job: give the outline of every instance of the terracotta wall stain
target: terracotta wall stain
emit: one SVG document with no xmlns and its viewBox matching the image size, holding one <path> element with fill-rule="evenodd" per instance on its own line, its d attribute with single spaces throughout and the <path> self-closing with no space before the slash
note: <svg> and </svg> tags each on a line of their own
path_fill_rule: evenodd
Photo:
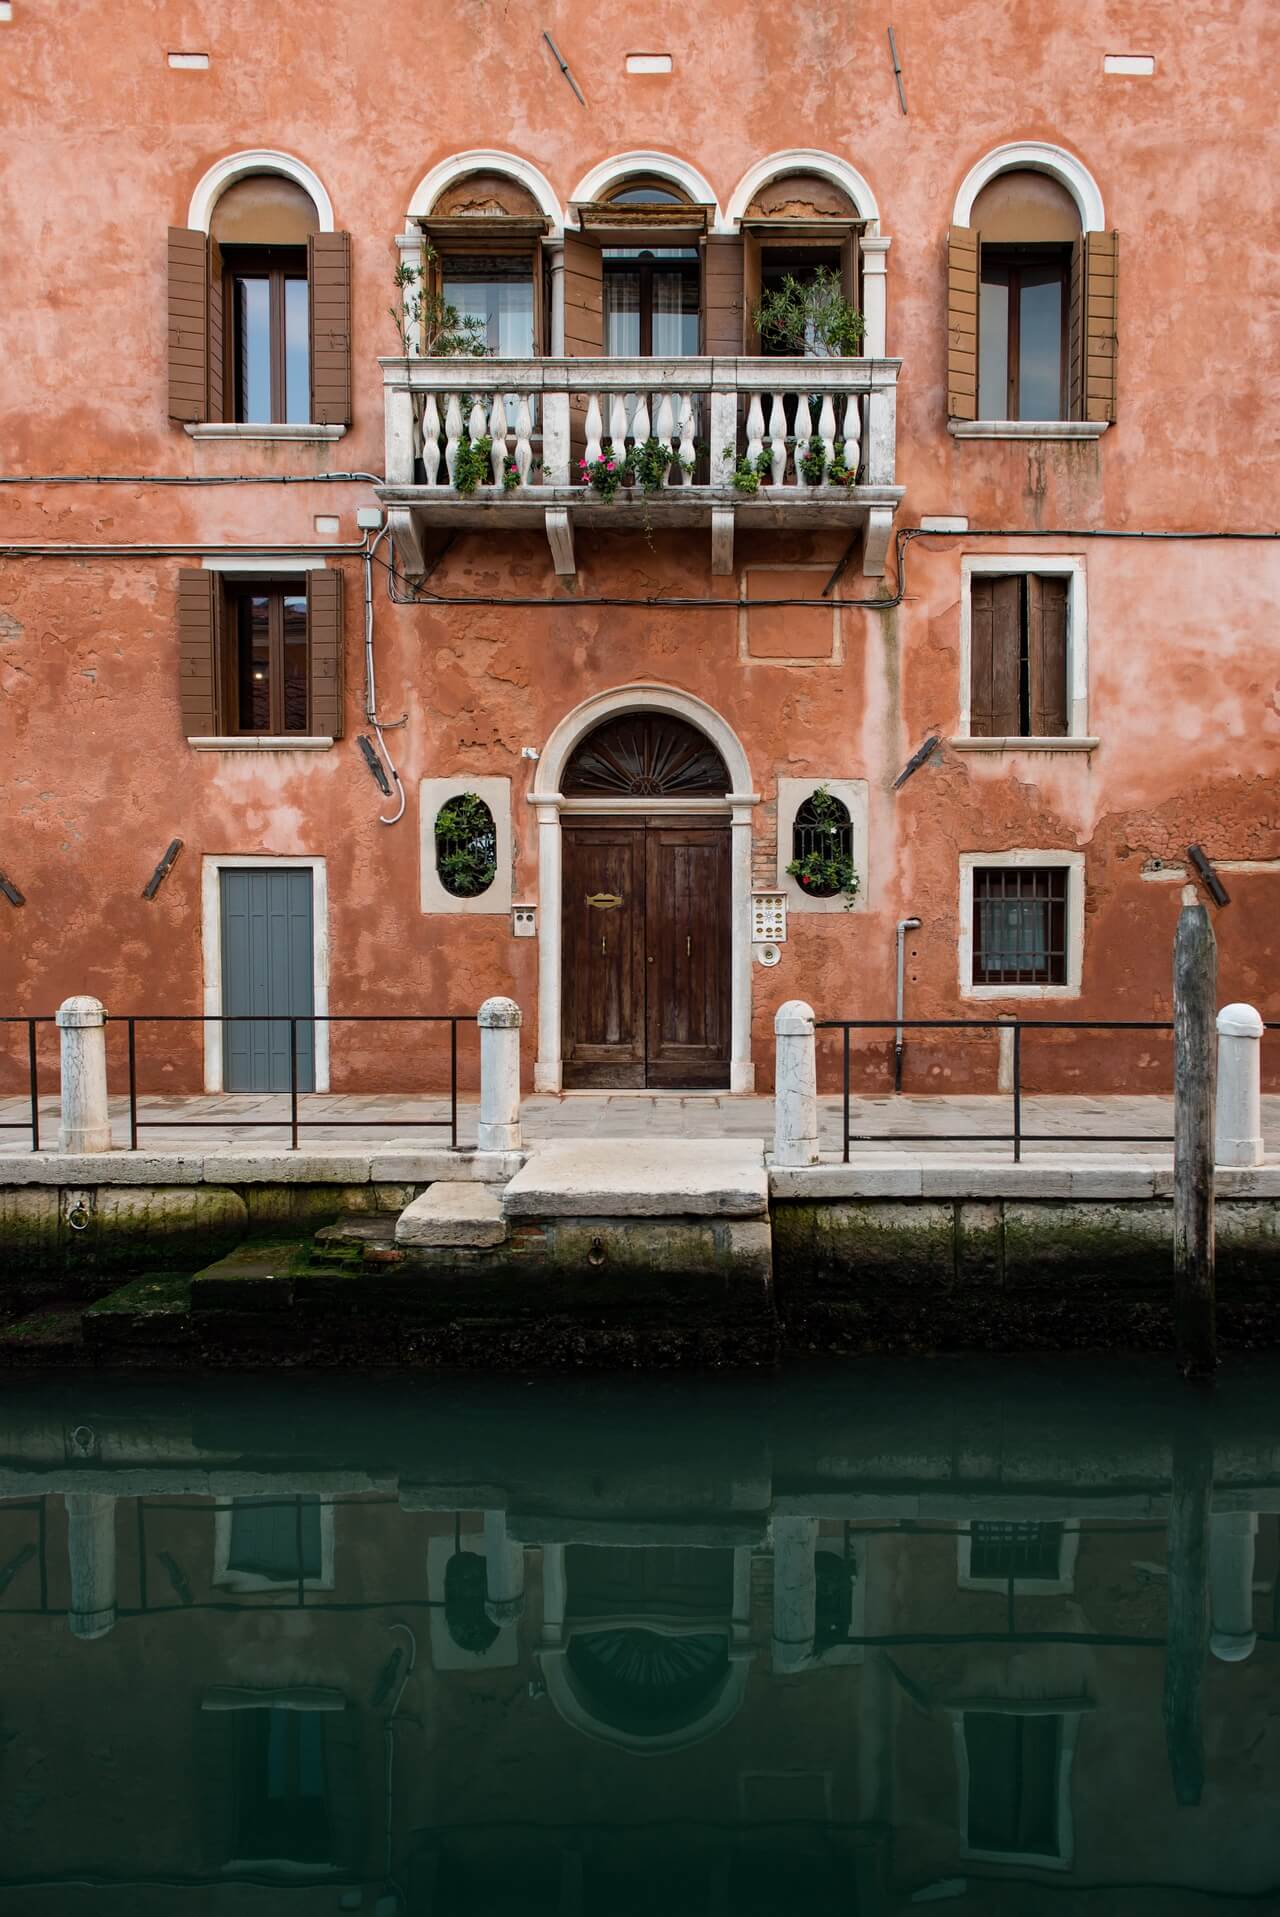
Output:
<svg viewBox="0 0 1280 1917">
<path fill-rule="evenodd" d="M 424 12 L 399 0 L 359 17 L 324 0 L 271 10 L 232 0 L 201 23 L 182 9 L 22 8 L 5 33 L 0 192 L 15 274 L 6 290 L 3 472 L 288 476 L 381 471 L 393 243 L 418 180 L 458 145 L 495 145 L 534 161 L 564 203 L 588 169 L 623 147 L 669 150 L 705 173 L 723 207 L 747 166 L 788 141 L 837 151 L 876 191 L 888 254 L 888 350 L 903 359 L 897 425 L 903 525 L 943 512 L 1010 534 L 999 550 L 1080 554 L 1088 579 L 1092 756 L 938 754 L 895 794 L 892 782 L 923 738 L 957 729 L 960 560 L 997 542 L 961 537 L 916 540 L 899 609 L 845 613 L 842 665 L 741 660 L 735 579 L 712 579 L 705 534 L 578 533 L 580 593 L 723 595 L 725 611 L 393 607 L 377 575 L 376 637 L 382 709 L 409 722 L 390 736 L 410 797 L 404 822 L 391 830 L 354 741 L 362 722 L 359 563 L 346 570 L 347 737 L 328 754 L 250 759 L 192 753 L 178 719 L 174 559 L 0 560 L 0 863 L 28 896 L 21 913 L 0 901 L 0 1010 L 50 1010 L 69 991 L 96 990 L 113 1009 L 197 1009 L 201 1002 L 200 859 L 222 853 L 322 854 L 329 864 L 333 1010 L 470 1009 L 489 992 L 510 992 L 525 1008 L 532 1065 L 537 949 L 499 917 L 445 919 L 420 912 L 418 780 L 498 774 L 512 779 L 516 898 L 538 897 L 530 760 L 568 709 L 602 689 L 656 679 L 708 700 L 741 737 L 760 796 L 755 873 L 769 883 L 778 776 L 861 777 L 870 783 L 870 864 L 858 913 L 793 919 L 780 966 L 752 970 L 756 1062 L 769 1082 L 774 1006 L 799 995 L 829 1015 L 884 1016 L 892 1006 L 894 922 L 917 914 L 907 985 L 917 1015 L 955 1016 L 959 853 L 1025 847 L 1084 851 L 1088 903 L 1081 1015 L 1162 1015 L 1179 887 L 1142 879 L 1143 864 L 1201 842 L 1213 858 L 1280 859 L 1280 656 L 1275 636 L 1280 560 L 1274 545 L 1084 540 L 1069 529 L 1268 530 L 1279 488 L 1271 308 L 1280 246 L 1272 170 L 1264 161 L 1280 21 L 1264 0 L 1176 16 L 1153 0 L 1036 10 L 904 0 L 893 16 L 910 111 L 899 113 L 881 19 L 821 0 L 798 17 L 737 0 L 648 10 L 644 38 L 674 57 L 669 81 L 626 77 L 635 16 L 612 1 L 532 15 L 488 4 Z M 352 241 L 354 425 L 333 445 L 198 445 L 165 418 L 165 228 L 185 222 L 192 187 L 217 158 L 258 145 L 293 153 L 317 170 Z M 1121 241 L 1118 421 L 1098 445 L 964 444 L 945 432 L 944 236 L 967 169 L 995 144 L 1025 138 L 1058 141 L 1090 166 Z M 336 514 L 348 542 L 367 482 L 201 487 L 0 487 L 0 540 L 311 542 L 316 514 Z M 1230 876 L 1231 905 L 1217 915 L 1223 990 L 1275 1015 L 1280 873 Z M 444 594 L 557 593 L 541 537 L 471 533 L 458 538 L 430 582 Z M 441 1060 L 387 1039 L 334 1047 L 335 1084 L 419 1085 Z M 1165 1059 L 1051 1047 L 1043 1070 L 1060 1083 L 1160 1084 Z M 841 537 L 738 534 L 738 566 L 836 563 Z M 907 1083 L 986 1083 L 992 1052 L 916 1047 Z M 197 1083 L 194 1044 L 174 1037 L 146 1063 L 154 1084 Z M 1104 78 L 1117 36 L 1158 58 L 1153 81 Z M 141 885 L 173 836 L 186 850 L 154 902 Z M 590 103 L 578 106 L 539 39 L 553 32 Z M 209 51 L 208 73 L 171 73 L 163 56 L 172 44 Z M 882 584 L 846 573 L 841 593 L 875 598 Z"/>
</svg>

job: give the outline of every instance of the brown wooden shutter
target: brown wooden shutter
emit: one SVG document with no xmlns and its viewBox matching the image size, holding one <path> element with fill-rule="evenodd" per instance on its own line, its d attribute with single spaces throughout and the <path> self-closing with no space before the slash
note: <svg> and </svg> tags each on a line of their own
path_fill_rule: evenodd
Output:
<svg viewBox="0 0 1280 1917">
<path fill-rule="evenodd" d="M 703 288 L 702 351 L 708 355 L 736 356 L 743 351 L 743 239 L 736 236 L 707 236 L 703 242 Z"/>
<path fill-rule="evenodd" d="M 741 350 L 748 356 L 761 356 L 762 342 L 754 320 L 762 297 L 762 252 L 760 240 L 755 234 L 744 234 L 742 341 Z"/>
<path fill-rule="evenodd" d="M 1084 237 L 1083 407 L 1080 417 L 1091 420 L 1114 421 L 1116 417 L 1116 372 L 1118 265 L 1118 233 L 1091 232 Z"/>
<path fill-rule="evenodd" d="M 856 229 L 850 228 L 845 231 L 841 242 L 840 255 L 841 263 L 840 267 L 841 287 L 844 298 L 855 307 L 859 307 L 859 235 Z"/>
<path fill-rule="evenodd" d="M 350 235 L 344 232 L 312 233 L 308 240 L 308 265 L 310 337 L 311 424 L 347 425 L 351 424 L 351 322 Z"/>
<path fill-rule="evenodd" d="M 533 322 L 533 352 L 535 357 L 544 357 L 547 352 L 547 313 L 548 303 L 547 272 L 543 240 L 539 239 L 534 242 L 531 261 Z"/>
<path fill-rule="evenodd" d="M 975 229 L 953 226 L 949 232 L 948 255 L 948 310 L 947 411 L 950 418 L 971 419 L 977 418 L 977 358 L 979 235 Z"/>
<path fill-rule="evenodd" d="M 577 234 L 566 233 L 564 244 L 564 351 L 566 356 L 604 356 L 603 284 L 602 254 L 599 246 Z"/>
<path fill-rule="evenodd" d="M 1084 368 L 1082 346 L 1084 334 L 1084 282 L 1085 236 L 1080 233 L 1072 244 L 1068 303 L 1068 419 L 1078 420 L 1083 417 Z"/>
<path fill-rule="evenodd" d="M 309 673 L 310 681 L 310 730 L 314 736 L 340 738 L 343 730 L 343 677 L 342 572 L 335 567 L 307 573 Z"/>
<path fill-rule="evenodd" d="M 1029 676 L 1030 729 L 1033 736 L 1066 736 L 1068 729 L 1067 656 L 1068 580 L 1062 577 L 1029 575 L 1026 580 L 1027 600 L 1027 637 Z"/>
<path fill-rule="evenodd" d="M 197 568 L 183 569 L 178 574 L 178 630 L 181 720 L 184 734 L 187 738 L 216 736 L 221 731 L 220 670 L 221 578 L 216 572 Z"/>
<path fill-rule="evenodd" d="M 170 227 L 168 231 L 168 410 L 170 419 L 195 422 L 209 419 L 209 326 L 210 286 L 209 241 L 202 231 Z"/>
<path fill-rule="evenodd" d="M 223 421 L 228 417 L 225 388 L 226 343 L 225 338 L 225 300 L 222 257 L 218 241 L 210 235 L 208 242 L 209 338 L 209 397 L 208 418 L 212 421 Z"/>
<path fill-rule="evenodd" d="M 1021 582 L 1018 576 L 974 576 L 970 583 L 970 736 L 997 737 L 1017 735 L 1020 731 L 1019 680 L 1021 615 Z"/>
</svg>

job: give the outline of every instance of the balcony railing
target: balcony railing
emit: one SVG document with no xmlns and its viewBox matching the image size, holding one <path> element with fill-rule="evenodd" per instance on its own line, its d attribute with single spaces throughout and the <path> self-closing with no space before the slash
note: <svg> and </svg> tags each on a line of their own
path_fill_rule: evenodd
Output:
<svg viewBox="0 0 1280 1917">
<path fill-rule="evenodd" d="M 865 527 L 862 571 L 880 577 L 895 510 L 904 490 L 895 484 L 897 361 L 876 359 L 789 360 L 704 357 L 663 359 L 443 360 L 406 358 L 382 359 L 386 397 L 386 485 L 381 490 L 407 571 L 423 569 L 424 528 L 473 524 L 514 527 L 544 521 L 558 573 L 573 574 L 573 526 L 645 517 L 646 526 L 710 524 L 715 573 L 731 572 L 735 521 L 774 528 Z M 608 502 L 588 481 L 581 464 L 654 439 L 670 457 L 649 490 L 623 488 Z M 734 484 L 735 469 L 745 457 L 759 478 L 758 491 L 745 492 Z"/>
</svg>

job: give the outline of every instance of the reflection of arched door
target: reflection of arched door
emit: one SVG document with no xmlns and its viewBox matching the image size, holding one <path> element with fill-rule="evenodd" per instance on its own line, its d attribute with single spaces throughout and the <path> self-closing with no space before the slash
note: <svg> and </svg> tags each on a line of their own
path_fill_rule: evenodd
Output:
<svg viewBox="0 0 1280 1917">
<path fill-rule="evenodd" d="M 562 790 L 575 815 L 563 819 L 563 945 L 562 1042 L 565 1087 L 672 1088 L 729 1084 L 731 972 L 729 775 L 721 755 L 705 735 L 675 714 L 643 710 L 609 720 L 582 739 L 565 769 Z"/>
</svg>

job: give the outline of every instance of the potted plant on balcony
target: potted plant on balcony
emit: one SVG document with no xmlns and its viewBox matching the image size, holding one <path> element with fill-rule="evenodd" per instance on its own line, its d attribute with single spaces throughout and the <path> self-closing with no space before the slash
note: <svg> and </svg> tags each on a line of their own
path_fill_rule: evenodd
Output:
<svg viewBox="0 0 1280 1917">
<path fill-rule="evenodd" d="M 767 289 L 753 311 L 753 322 L 763 341 L 776 353 L 801 358 L 857 357 L 864 335 L 864 316 L 845 298 L 839 275 L 824 265 L 802 280 L 785 273 L 778 287 Z"/>
<path fill-rule="evenodd" d="M 401 264 L 396 270 L 393 281 L 398 297 L 388 311 L 395 325 L 404 357 L 489 357 L 486 320 L 462 314 L 455 304 L 427 289 L 422 272 L 409 264 Z M 423 256 L 428 267 L 438 259 L 435 250 L 428 241 Z"/>
</svg>

